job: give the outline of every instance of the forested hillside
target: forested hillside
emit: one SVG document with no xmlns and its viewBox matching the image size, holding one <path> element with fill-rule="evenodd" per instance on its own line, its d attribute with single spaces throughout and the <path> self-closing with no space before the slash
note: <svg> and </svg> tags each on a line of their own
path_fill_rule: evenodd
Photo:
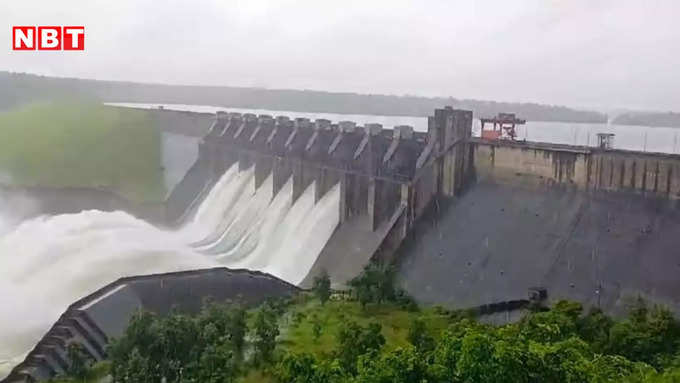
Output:
<svg viewBox="0 0 680 383">
<path fill-rule="evenodd" d="M 666 112 L 668 113 L 628 113 L 617 116 L 613 122 L 614 124 L 629 125 L 651 126 L 656 127 L 680 127 L 680 113 Z"/>
<path fill-rule="evenodd" d="M 591 122 L 606 122 L 606 115 L 597 112 L 576 110 L 561 106 L 543 105 L 531 103 L 507 103 L 449 98 L 432 98 L 413 96 L 369 95 L 302 90 L 282 90 L 217 86 L 184 86 L 134 83 L 47 77 L 20 73 L 0 72 L 0 110 L 33 101 L 57 99 L 64 96 L 93 98 L 97 100 L 113 102 L 135 102 L 201 104 L 230 107 L 253 108 L 306 112 L 322 112 L 356 114 L 426 116 L 433 114 L 434 109 L 449 105 L 474 111 L 475 116 L 492 116 L 500 112 L 513 112 L 528 120 L 540 121 Z"/>
</svg>

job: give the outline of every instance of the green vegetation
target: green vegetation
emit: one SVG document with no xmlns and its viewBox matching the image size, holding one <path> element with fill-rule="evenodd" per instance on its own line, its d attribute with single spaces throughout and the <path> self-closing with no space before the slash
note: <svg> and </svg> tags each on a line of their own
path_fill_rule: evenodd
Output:
<svg viewBox="0 0 680 383">
<path fill-rule="evenodd" d="M 111 375 L 116 382 L 157 382 L 164 378 L 169 382 L 401 383 L 422 382 L 592 382 L 663 383 L 678 382 L 680 378 L 680 323 L 663 307 L 650 307 L 640 299 L 631 304 L 629 317 L 616 321 L 596 309 L 585 313 L 579 303 L 559 301 L 550 309 L 537 307 L 518 322 L 501 326 L 486 325 L 463 313 L 436 308 L 419 308 L 404 304 L 399 294 L 391 294 L 387 269 L 371 265 L 355 283 L 364 289 L 371 278 L 381 283 L 368 290 L 386 292 L 373 295 L 373 300 L 358 302 L 356 288 L 348 294 L 337 294 L 324 304 L 314 295 L 305 293 L 288 300 L 268 302 L 247 312 L 237 306 L 207 305 L 199 315 L 188 316 L 177 313 L 164 317 L 141 313 L 134 317 L 124 337 L 111 344 Z"/>
<path fill-rule="evenodd" d="M 314 278 L 313 286 L 312 290 L 315 295 L 320 301 L 322 305 L 326 303 L 330 297 L 332 292 L 331 289 L 331 283 L 329 275 L 326 270 L 322 270 L 321 274 Z"/>
<path fill-rule="evenodd" d="M 71 102 L 31 104 L 15 110 L 0 113 L 0 183 L 18 186 L 34 186 L 64 188 L 71 187 L 96 188 L 111 191 L 136 202 L 154 202 L 163 199 L 164 191 L 161 164 L 161 146 L 160 131 L 150 114 L 144 111 L 113 108 L 95 104 Z"/>
<path fill-rule="evenodd" d="M 61 377 L 54 379 L 49 382 L 54 383 L 98 383 L 103 379 L 110 374 L 111 364 L 108 360 L 107 361 L 94 364 L 88 368 L 84 377 L 77 377 L 71 373 L 68 377 Z"/>
</svg>

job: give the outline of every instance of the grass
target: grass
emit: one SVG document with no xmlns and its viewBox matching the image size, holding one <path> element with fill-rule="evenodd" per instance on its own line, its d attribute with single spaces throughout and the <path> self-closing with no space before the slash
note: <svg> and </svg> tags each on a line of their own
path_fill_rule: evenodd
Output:
<svg viewBox="0 0 680 383">
<path fill-rule="evenodd" d="M 368 305 L 364 310 L 358 302 L 352 301 L 330 301 L 323 306 L 315 299 L 302 304 L 293 306 L 291 314 L 282 327 L 282 334 L 279 340 L 279 348 L 295 352 L 307 352 L 317 354 L 327 354 L 333 351 L 337 346 L 336 337 L 342 324 L 351 321 L 364 325 L 372 322 L 376 322 L 382 325 L 382 333 L 386 340 L 385 350 L 390 350 L 408 345 L 407 335 L 412 320 L 417 316 L 424 320 L 432 335 L 436 336 L 447 327 L 450 320 L 447 316 L 429 308 L 423 309 L 419 312 L 410 312 L 390 304 L 374 305 Z M 315 340 L 313 332 L 313 319 L 315 315 L 321 323 L 323 329 L 320 337 Z M 295 315 L 302 317 L 296 324 Z"/>
<path fill-rule="evenodd" d="M 297 302 L 289 307 L 279 324 L 281 333 L 277 340 L 277 352 L 280 356 L 287 351 L 298 353 L 311 353 L 317 355 L 329 355 L 337 348 L 337 336 L 342 324 L 351 321 L 364 325 L 372 322 L 376 322 L 382 325 L 382 333 L 386 340 L 384 352 L 408 345 L 407 337 L 411 322 L 414 318 L 418 317 L 424 320 L 428 329 L 432 336 L 437 337 L 451 322 L 450 317 L 435 308 L 424 308 L 417 312 L 407 311 L 393 304 L 370 305 L 363 309 L 357 301 L 333 300 L 321 305 L 318 299 L 313 299 L 307 294 L 302 294 L 296 297 Z M 277 381 L 265 371 L 252 369 L 238 381 L 242 383 L 272 383 Z M 322 332 L 319 338 L 315 339 L 313 331 L 314 316 L 322 323 Z M 255 309 L 249 314 L 249 328 L 253 326 Z"/>
<path fill-rule="evenodd" d="M 73 187 L 94 188 L 112 191 L 134 202 L 159 202 L 164 196 L 163 176 L 161 166 L 161 139 L 159 127 L 150 113 L 144 111 L 109 107 L 93 103 L 71 102 L 30 104 L 18 109 L 0 113 L 0 183 L 5 185 L 65 188 Z"/>
</svg>

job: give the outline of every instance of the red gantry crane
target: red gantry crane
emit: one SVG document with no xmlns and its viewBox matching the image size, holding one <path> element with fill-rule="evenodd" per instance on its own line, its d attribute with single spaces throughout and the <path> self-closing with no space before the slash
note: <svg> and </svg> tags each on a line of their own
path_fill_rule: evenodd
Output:
<svg viewBox="0 0 680 383">
<path fill-rule="evenodd" d="M 481 118 L 481 138 L 491 140 L 506 139 L 515 140 L 517 135 L 515 129 L 516 125 L 522 125 L 526 123 L 526 120 L 522 119 L 518 119 L 514 113 L 499 113 L 498 115 L 492 118 Z M 492 124 L 492 130 L 485 130 L 485 124 Z"/>
</svg>

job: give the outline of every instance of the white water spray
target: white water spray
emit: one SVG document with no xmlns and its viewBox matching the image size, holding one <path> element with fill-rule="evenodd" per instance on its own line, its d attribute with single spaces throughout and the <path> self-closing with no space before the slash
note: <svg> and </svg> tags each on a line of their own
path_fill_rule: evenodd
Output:
<svg viewBox="0 0 680 383">
<path fill-rule="evenodd" d="M 339 222 L 339 187 L 335 186 L 315 205 L 315 184 L 310 185 L 293 204 L 292 197 L 292 179 L 288 180 L 277 194 L 273 196 L 273 182 L 271 174 L 256 190 L 253 168 L 240 172 L 235 164 L 221 177 L 191 218 L 183 227 L 175 231 L 162 230 L 123 212 L 87 211 L 75 214 L 40 217 L 25 221 L 0 236 L 0 379 L 6 376 L 14 365 L 18 364 L 71 303 L 107 284 L 125 276 L 159 273 L 222 266 L 265 271 L 294 284 L 299 284 L 309 271 Z"/>
</svg>

